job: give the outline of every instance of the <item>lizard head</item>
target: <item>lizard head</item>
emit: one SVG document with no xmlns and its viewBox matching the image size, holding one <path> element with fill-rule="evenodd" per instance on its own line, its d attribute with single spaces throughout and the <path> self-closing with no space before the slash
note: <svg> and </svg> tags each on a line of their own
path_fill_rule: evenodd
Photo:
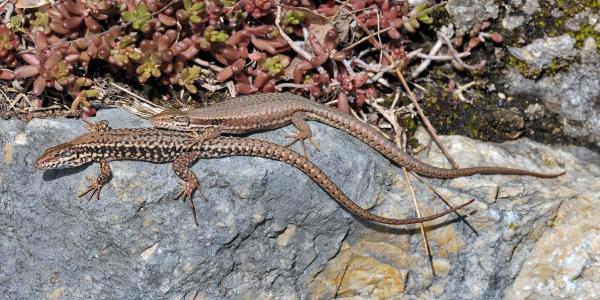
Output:
<svg viewBox="0 0 600 300">
<path fill-rule="evenodd" d="M 83 153 L 84 149 L 77 147 L 74 144 L 67 143 L 49 148 L 36 160 L 35 164 L 38 169 L 43 170 L 47 169 L 64 168 L 74 167 L 79 166 L 91 161 L 91 157 Z"/>
<path fill-rule="evenodd" d="M 190 130 L 190 118 L 182 112 L 178 111 L 164 111 L 150 118 L 151 123 L 156 127 L 161 128 L 179 130 Z"/>
</svg>

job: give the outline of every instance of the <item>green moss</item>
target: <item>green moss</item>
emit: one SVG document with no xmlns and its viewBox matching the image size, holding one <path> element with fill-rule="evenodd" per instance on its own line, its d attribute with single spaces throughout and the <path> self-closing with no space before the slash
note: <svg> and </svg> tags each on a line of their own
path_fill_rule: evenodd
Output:
<svg viewBox="0 0 600 300">
<path fill-rule="evenodd" d="M 402 126 L 408 130 L 409 131 L 413 131 L 417 129 L 417 124 L 413 118 L 411 117 L 409 117 L 402 120 Z"/>
<path fill-rule="evenodd" d="M 576 42 L 575 46 L 576 48 L 580 48 L 582 47 L 585 40 L 589 37 L 595 38 L 596 46 L 598 49 L 600 46 L 600 33 L 594 30 L 594 26 L 593 26 L 589 24 L 585 24 L 587 25 L 583 25 L 579 31 L 573 32 L 572 31 L 567 33 L 568 34 L 574 38 L 575 38 Z"/>
<path fill-rule="evenodd" d="M 526 63 L 520 60 L 511 54 L 508 58 L 508 65 L 514 67 L 519 73 L 525 77 L 532 78 L 537 78 L 542 74 L 543 70 L 540 68 L 534 66 L 530 66 Z"/>
<path fill-rule="evenodd" d="M 549 75 L 554 75 L 560 71 L 566 68 L 569 64 L 569 62 L 567 61 L 562 60 L 558 58 L 553 58 L 551 65 L 547 68 L 546 73 Z"/>
</svg>

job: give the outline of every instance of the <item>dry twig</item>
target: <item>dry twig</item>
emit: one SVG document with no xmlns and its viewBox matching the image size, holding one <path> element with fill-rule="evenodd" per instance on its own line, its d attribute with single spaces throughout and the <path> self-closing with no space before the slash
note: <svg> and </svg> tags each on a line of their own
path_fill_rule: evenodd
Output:
<svg viewBox="0 0 600 300">
<path fill-rule="evenodd" d="M 408 85 L 404 77 L 398 68 L 395 69 L 397 75 L 408 94 L 410 99 L 418 113 L 426 128 L 429 133 L 451 165 L 455 168 L 459 168 L 459 165 L 454 161 L 445 147 L 441 142 L 438 137 L 436 131 L 431 124 L 428 118 L 426 117 L 417 100 L 416 97 Z M 392 62 L 392 59 L 390 55 L 386 53 L 387 58 Z"/>
</svg>

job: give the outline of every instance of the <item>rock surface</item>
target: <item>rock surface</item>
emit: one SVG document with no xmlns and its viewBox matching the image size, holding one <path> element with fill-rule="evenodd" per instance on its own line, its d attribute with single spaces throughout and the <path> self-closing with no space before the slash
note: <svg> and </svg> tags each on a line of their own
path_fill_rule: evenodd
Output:
<svg viewBox="0 0 600 300">
<path fill-rule="evenodd" d="M 566 70 L 550 76 L 546 76 L 538 80 L 526 79 L 516 71 L 508 72 L 509 89 L 511 93 L 523 95 L 530 95 L 541 99 L 548 110 L 560 114 L 564 119 L 564 130 L 566 134 L 572 137 L 585 140 L 600 148 L 600 55 L 597 51 L 597 46 L 593 39 L 587 39 L 582 50 L 578 52 L 582 63 L 573 63 Z M 539 45 L 551 45 L 562 38 L 550 38 L 537 42 L 522 49 L 537 49 L 532 51 L 539 53 L 550 49 Z M 523 60 L 534 68 L 540 62 L 536 60 Z M 567 51 L 559 52 L 563 54 L 562 58 L 572 55 Z M 552 52 L 561 47 L 552 46 Z M 550 58 L 550 56 L 542 55 L 540 57 Z M 542 48 L 533 48 L 534 44 Z M 569 44 L 563 42 L 563 46 Z"/>
<path fill-rule="evenodd" d="M 576 40 L 572 37 L 568 35 L 563 35 L 558 37 L 550 37 L 543 39 L 536 39 L 526 46 L 521 48 L 512 47 L 508 47 L 509 52 L 518 59 L 533 67 L 543 68 L 551 65 L 556 58 L 568 59 L 573 57 L 577 54 L 574 48 Z"/>
<path fill-rule="evenodd" d="M 472 26 L 479 22 L 497 18 L 500 10 L 498 5 L 492 0 L 449 0 L 445 7 L 452 19 L 452 21 L 455 25 L 458 33 L 463 34 L 469 31 Z"/>
<path fill-rule="evenodd" d="M 442 137 L 460 166 L 497 165 L 552 171 L 564 169 L 569 173 L 555 180 L 513 176 L 475 176 L 444 181 L 427 179 L 444 196 L 459 204 L 474 197 L 477 202 L 461 212 L 469 224 L 452 215 L 426 225 L 436 277 L 432 273 L 420 236 L 414 226 L 391 228 L 364 222 L 347 214 L 304 174 L 283 163 L 254 158 L 237 157 L 200 161 L 193 167 L 209 200 L 206 204 L 196 199 L 199 227 L 194 226 L 187 204 L 171 200 L 180 189 L 169 164 L 155 165 L 143 162 L 112 162 L 113 180 L 103 189 L 100 201 L 84 201 L 74 196 L 86 186 L 85 176 L 96 177 L 99 166 L 41 172 L 31 165 L 44 149 L 85 133 L 80 120 L 34 120 L 26 124 L 16 120 L 0 122 L 0 255 L 0 299 L 38 298 L 61 299 L 104 298 L 154 298 L 187 299 L 248 298 L 329 299 L 334 297 L 447 299 L 599 298 L 600 234 L 600 156 L 583 148 L 549 147 L 525 140 L 500 144 L 484 143 L 461 137 Z M 341 132 L 316 123 L 310 123 L 321 151 L 309 151 L 309 155 L 354 201 L 378 214 L 397 217 L 415 216 L 409 190 L 400 170 L 361 142 Z M 445 205 L 412 176 L 422 215 L 443 210 Z M 147 127 L 147 122 L 117 110 L 99 111 L 99 118 L 109 120 L 113 127 Z M 252 136 L 283 143 L 291 127 Z M 419 155 L 434 165 L 446 164 L 436 147 Z"/>
</svg>

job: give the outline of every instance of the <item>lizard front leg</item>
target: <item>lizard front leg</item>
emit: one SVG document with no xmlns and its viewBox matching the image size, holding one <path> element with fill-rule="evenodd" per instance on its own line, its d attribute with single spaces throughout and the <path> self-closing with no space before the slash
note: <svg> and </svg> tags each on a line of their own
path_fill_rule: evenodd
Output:
<svg viewBox="0 0 600 300">
<path fill-rule="evenodd" d="M 198 226 L 197 219 L 194 202 L 193 201 L 193 193 L 198 190 L 202 198 L 206 203 L 207 199 L 200 187 L 199 181 L 194 173 L 190 169 L 191 164 L 199 157 L 199 152 L 186 152 L 179 156 L 173 163 L 173 169 L 175 173 L 180 179 L 184 181 L 184 186 L 181 192 L 176 196 L 175 200 L 176 200 L 183 196 L 183 201 L 190 200 L 190 207 L 191 207 L 195 224 Z"/>
<path fill-rule="evenodd" d="M 318 151 L 319 149 L 315 143 L 312 138 L 312 132 L 309 126 L 306 121 L 307 118 L 305 112 L 296 112 L 292 115 L 291 120 L 292 124 L 299 130 L 291 135 L 285 136 L 290 139 L 291 137 L 292 141 L 284 146 L 288 147 L 299 141 L 300 141 L 305 157 L 307 157 L 307 152 L 306 147 L 303 141 L 307 139 L 312 144 L 314 148 Z"/>
<path fill-rule="evenodd" d="M 221 136 L 222 132 L 221 128 L 217 127 L 210 127 L 206 128 L 194 131 L 192 133 L 194 136 L 194 138 L 190 140 L 191 141 L 187 144 L 188 150 L 192 150 L 192 149 L 200 144 L 200 146 L 203 142 L 217 138 Z"/>
<path fill-rule="evenodd" d="M 108 160 L 101 160 L 100 163 L 100 168 L 101 172 L 96 180 L 87 179 L 91 182 L 87 190 L 79 194 L 78 197 L 82 197 L 90 192 L 92 192 L 88 200 L 89 202 L 95 194 L 98 201 L 99 199 L 101 190 L 104 185 L 109 182 L 112 176 L 112 172 Z"/>
</svg>

